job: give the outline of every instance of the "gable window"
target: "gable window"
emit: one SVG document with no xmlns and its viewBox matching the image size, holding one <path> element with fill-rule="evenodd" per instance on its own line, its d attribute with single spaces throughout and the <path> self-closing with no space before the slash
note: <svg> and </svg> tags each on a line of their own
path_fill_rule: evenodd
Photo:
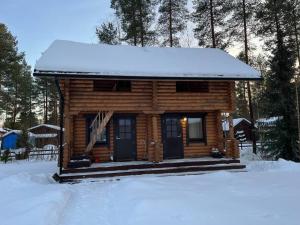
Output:
<svg viewBox="0 0 300 225">
<path fill-rule="evenodd" d="M 209 92 L 209 84 L 208 82 L 198 81 L 177 81 L 176 84 L 176 92 L 193 92 L 204 93 Z"/>
<path fill-rule="evenodd" d="M 109 143 L 109 130 L 108 125 L 107 125 L 102 133 L 103 134 L 97 135 L 96 140 L 95 146 L 108 145 Z M 90 127 L 93 121 L 96 116 L 97 115 L 87 115 L 86 118 L 86 144 L 88 145 L 90 141 L 91 135 L 92 130 L 91 127 Z"/>
<path fill-rule="evenodd" d="M 118 81 L 112 80 L 94 80 L 93 83 L 93 87 L 94 91 L 98 91 L 109 92 L 113 91 L 126 92 L 130 92 L 131 90 L 131 81 L 122 80 Z"/>
<path fill-rule="evenodd" d="M 188 116 L 187 119 L 187 138 L 188 142 L 206 142 L 206 135 L 205 124 L 205 120 L 204 116 L 198 116 L 194 115 L 196 116 Z"/>
</svg>

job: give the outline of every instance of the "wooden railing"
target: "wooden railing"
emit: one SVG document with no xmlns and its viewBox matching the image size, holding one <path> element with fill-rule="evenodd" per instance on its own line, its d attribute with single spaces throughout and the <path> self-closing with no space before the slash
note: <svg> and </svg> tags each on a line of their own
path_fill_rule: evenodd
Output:
<svg viewBox="0 0 300 225">
<path fill-rule="evenodd" d="M 106 126 L 113 114 L 113 111 L 103 112 L 105 111 L 100 111 L 95 118 L 92 123 L 90 127 L 90 141 L 86 149 L 86 153 L 90 152 L 95 144 L 97 140 L 97 136 L 100 136 L 103 132 L 104 131 Z"/>
</svg>

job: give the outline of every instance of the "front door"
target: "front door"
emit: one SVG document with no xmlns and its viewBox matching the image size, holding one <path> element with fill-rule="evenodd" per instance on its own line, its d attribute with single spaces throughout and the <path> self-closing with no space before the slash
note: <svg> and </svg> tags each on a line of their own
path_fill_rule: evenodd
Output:
<svg viewBox="0 0 300 225">
<path fill-rule="evenodd" d="M 170 115 L 172 116 L 164 116 L 162 120 L 163 126 L 162 132 L 163 134 L 163 141 L 164 155 L 164 159 L 179 159 L 184 157 L 183 150 L 182 129 L 181 130 L 180 116 L 174 115 Z"/>
<path fill-rule="evenodd" d="M 136 120 L 134 116 L 125 116 L 119 115 L 121 116 L 115 116 L 114 119 L 114 161 L 132 161 L 136 160 Z"/>
</svg>

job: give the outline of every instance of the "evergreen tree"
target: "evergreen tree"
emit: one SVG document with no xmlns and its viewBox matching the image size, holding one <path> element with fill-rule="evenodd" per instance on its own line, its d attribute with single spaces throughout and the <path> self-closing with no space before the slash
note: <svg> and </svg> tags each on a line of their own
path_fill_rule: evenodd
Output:
<svg viewBox="0 0 300 225">
<path fill-rule="evenodd" d="M 267 47 L 271 50 L 272 54 L 270 61 L 270 70 L 266 77 L 266 85 L 264 95 L 264 110 L 267 116 L 272 117 L 278 117 L 276 124 L 268 133 L 267 136 L 269 140 L 268 153 L 272 154 L 275 158 L 282 158 L 290 160 L 299 160 L 299 154 L 297 154 L 297 144 L 296 146 L 297 134 L 296 117 L 294 95 L 294 88 L 292 83 L 295 73 L 294 67 L 295 63 L 295 56 L 290 36 L 292 31 L 290 25 L 291 21 L 287 20 L 284 16 L 292 11 L 287 1 L 271 0 L 266 0 L 265 2 L 261 2 L 259 6 L 259 10 L 256 15 L 259 22 L 258 32 L 268 38 L 267 42 Z"/>
<path fill-rule="evenodd" d="M 9 76 L 10 73 L 14 64 L 14 63 L 19 62 L 22 60 L 23 55 L 18 53 L 17 42 L 16 38 L 10 33 L 5 25 L 6 24 L 0 23 L 0 50 L 1 48 L 0 55 L 0 85 L 2 85 L 2 82 L 5 77 Z"/>
<path fill-rule="evenodd" d="M 246 22 L 246 31 L 251 31 L 255 31 L 256 27 L 255 18 L 255 13 L 257 9 L 259 0 L 232 0 L 231 2 L 231 6 L 232 14 L 229 18 L 227 22 L 227 29 L 231 31 L 231 35 L 233 40 L 237 42 L 242 43 L 244 44 L 245 40 L 245 26 L 244 22 Z M 251 33 L 255 33 L 253 32 L 248 32 L 246 36 L 252 37 Z M 250 40 L 249 39 L 246 41 L 250 43 Z M 252 43 L 251 42 L 250 46 L 254 44 Z"/>
<path fill-rule="evenodd" d="M 204 47 L 209 47 L 225 49 L 230 46 L 231 42 L 232 35 L 230 33 L 233 31 L 227 27 L 227 20 L 229 19 L 232 12 L 232 5 L 230 0 L 193 0 L 194 10 L 192 14 L 193 20 L 196 26 L 194 32 L 195 37 L 198 41 L 199 46 Z"/>
<path fill-rule="evenodd" d="M 157 0 L 111 0 L 111 8 L 115 10 L 116 15 L 119 19 L 124 36 L 122 39 L 130 44 L 137 46 L 138 45 L 143 46 L 150 45 L 154 44 L 155 40 L 155 32 L 151 29 L 155 18 L 155 7 L 157 3 Z"/>
<path fill-rule="evenodd" d="M 18 53 L 17 41 L 8 30 L 4 24 L 0 24 L 0 73 L 1 77 L 0 90 L 0 98 L 1 102 L 0 107 L 0 111 L 6 114 L 5 126 L 14 129 L 18 129 L 22 128 L 26 129 L 36 122 L 36 118 L 32 106 L 33 93 L 32 95 L 32 80 L 30 66 L 26 64 L 24 53 Z"/>
<path fill-rule="evenodd" d="M 158 21 L 159 34 L 163 37 L 163 45 L 172 47 L 175 46 L 179 46 L 179 39 L 178 34 L 182 32 L 183 32 L 186 27 L 186 25 L 188 17 L 188 11 L 186 7 L 187 5 L 187 0 L 161 0 L 161 4 L 159 8 L 159 11 L 160 15 Z"/>
<path fill-rule="evenodd" d="M 37 103 L 40 107 L 39 108 L 38 115 L 43 118 L 43 123 L 45 123 L 58 124 L 59 118 L 58 113 L 59 99 L 54 80 L 51 78 L 38 78 L 36 81 L 38 89 L 37 90 Z"/>
<path fill-rule="evenodd" d="M 117 27 L 111 22 L 107 22 L 109 23 L 104 23 L 99 27 L 96 28 L 96 32 L 99 42 L 102 43 L 113 45 L 116 45 L 120 43 L 119 38 L 118 32 L 119 34 Z"/>
</svg>

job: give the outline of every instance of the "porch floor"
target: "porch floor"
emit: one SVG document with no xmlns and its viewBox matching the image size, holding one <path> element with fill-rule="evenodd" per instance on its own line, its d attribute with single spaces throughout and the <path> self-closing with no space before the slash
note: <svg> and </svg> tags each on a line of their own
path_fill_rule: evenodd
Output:
<svg viewBox="0 0 300 225">
<path fill-rule="evenodd" d="M 208 157 L 203 157 L 199 158 L 178 159 L 170 160 L 165 160 L 159 163 L 155 163 L 146 161 L 120 162 L 95 163 L 90 167 L 86 168 L 82 168 L 64 169 L 61 175 L 54 174 L 54 179 L 60 182 L 68 182 L 85 178 L 97 178 L 129 176 L 133 175 L 154 174 L 186 173 L 203 172 L 207 171 L 228 170 L 240 170 L 245 169 L 244 165 L 240 164 L 240 160 L 236 159 L 224 158 L 219 159 Z"/>
<path fill-rule="evenodd" d="M 123 166 L 142 165 L 157 165 L 169 163 L 175 163 L 194 162 L 208 162 L 208 161 L 212 162 L 223 161 L 227 161 L 229 162 L 233 160 L 232 158 L 220 158 L 204 157 L 200 157 L 198 158 L 194 158 L 174 159 L 168 159 L 161 161 L 163 162 L 156 163 L 148 161 L 135 161 L 115 162 L 107 162 L 97 163 L 93 163 L 90 168 L 95 168 L 110 167 Z"/>
</svg>

